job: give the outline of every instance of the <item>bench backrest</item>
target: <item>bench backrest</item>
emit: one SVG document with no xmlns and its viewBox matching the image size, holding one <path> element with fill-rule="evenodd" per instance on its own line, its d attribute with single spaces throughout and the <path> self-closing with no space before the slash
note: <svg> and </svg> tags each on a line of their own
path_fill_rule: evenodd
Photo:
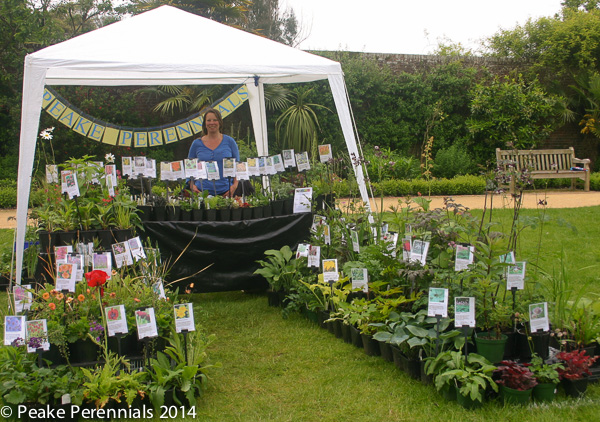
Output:
<svg viewBox="0 0 600 422">
<path fill-rule="evenodd" d="M 527 168 L 531 171 L 551 171 L 570 170 L 573 165 L 573 159 L 575 155 L 573 147 L 565 149 L 529 150 L 506 150 L 496 149 L 496 156 L 498 165 L 504 167 L 510 163 L 515 163 L 518 171 Z"/>
</svg>

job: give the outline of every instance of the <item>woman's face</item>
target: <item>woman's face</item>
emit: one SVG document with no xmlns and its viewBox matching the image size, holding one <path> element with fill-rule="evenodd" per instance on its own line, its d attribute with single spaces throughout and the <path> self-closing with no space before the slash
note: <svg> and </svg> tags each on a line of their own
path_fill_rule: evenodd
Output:
<svg viewBox="0 0 600 422">
<path fill-rule="evenodd" d="M 217 117 L 214 113 L 207 113 L 205 117 L 205 124 L 208 132 L 210 133 L 219 132 L 220 130 L 220 123 Z"/>
</svg>

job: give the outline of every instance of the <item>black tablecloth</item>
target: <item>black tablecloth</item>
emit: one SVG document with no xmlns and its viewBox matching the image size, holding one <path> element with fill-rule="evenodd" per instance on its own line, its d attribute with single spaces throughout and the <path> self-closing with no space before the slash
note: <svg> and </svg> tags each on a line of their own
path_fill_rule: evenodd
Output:
<svg viewBox="0 0 600 422">
<path fill-rule="evenodd" d="M 153 222 L 144 222 L 144 232 L 153 242 L 157 241 L 165 264 L 171 266 L 166 282 L 178 281 L 174 285 L 180 286 L 180 293 L 183 288 L 193 282 L 195 292 L 206 292 L 265 289 L 268 285 L 262 276 L 252 274 L 259 266 L 256 261 L 265 257 L 264 252 L 269 249 L 278 249 L 288 244 L 293 250 L 300 243 L 308 239 L 312 218 L 312 213 L 304 213 L 259 219 L 227 222 L 173 222 L 169 221 Z M 191 278 L 180 280 L 193 274 L 212 263 L 210 268 Z M 175 261 L 183 251 L 182 255 Z"/>
</svg>

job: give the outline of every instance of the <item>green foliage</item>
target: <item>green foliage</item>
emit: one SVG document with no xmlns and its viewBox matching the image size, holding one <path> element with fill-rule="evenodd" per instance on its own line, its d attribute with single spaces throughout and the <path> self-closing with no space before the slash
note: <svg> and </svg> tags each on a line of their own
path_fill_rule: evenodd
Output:
<svg viewBox="0 0 600 422">
<path fill-rule="evenodd" d="M 440 178 L 445 178 L 450 179 L 458 175 L 474 174 L 477 170 L 476 163 L 472 156 L 464 146 L 457 144 L 453 144 L 447 148 L 439 149 L 435 156 L 433 171 L 433 176 Z"/>
<path fill-rule="evenodd" d="M 484 163 L 488 160 L 492 160 L 495 148 L 501 148 L 514 147 L 518 149 L 525 149 L 534 148 L 537 144 L 548 136 L 557 125 L 560 114 L 560 106 L 565 101 L 562 97 L 546 93 L 540 83 L 536 80 L 529 82 L 521 74 L 516 77 L 495 77 L 487 83 L 479 83 L 472 89 L 471 116 L 466 123 L 473 137 L 468 146 L 473 149 L 478 163 Z"/>
<path fill-rule="evenodd" d="M 431 195 L 466 195 L 483 194 L 485 191 L 486 183 L 484 178 L 479 176 L 465 175 L 467 176 L 457 176 L 452 179 L 433 179 L 428 182 L 422 179 L 406 180 L 397 180 L 391 179 L 378 183 L 371 183 L 376 196 L 416 196 L 420 194 L 426 194 L 430 189 Z"/>
<path fill-rule="evenodd" d="M 263 267 L 258 269 L 253 273 L 262 275 L 267 281 L 273 291 L 277 291 L 284 289 L 289 291 L 292 285 L 292 282 L 296 275 L 298 263 L 293 253 L 288 245 L 284 245 L 280 250 L 269 250 L 265 251 L 266 261 L 260 260 L 256 262 Z"/>
<path fill-rule="evenodd" d="M 600 42 L 600 12 L 597 8 L 588 11 L 565 8 L 562 13 L 553 17 L 545 17 L 529 21 L 523 25 L 517 25 L 514 29 L 502 30 L 488 40 L 488 47 L 494 56 L 515 58 L 526 60 L 533 64 L 530 69 L 532 74 L 540 74 L 544 80 L 550 83 L 566 79 L 568 82 L 570 75 L 576 75 L 581 71 L 597 69 L 600 59 L 600 53 L 596 47 Z"/>
</svg>

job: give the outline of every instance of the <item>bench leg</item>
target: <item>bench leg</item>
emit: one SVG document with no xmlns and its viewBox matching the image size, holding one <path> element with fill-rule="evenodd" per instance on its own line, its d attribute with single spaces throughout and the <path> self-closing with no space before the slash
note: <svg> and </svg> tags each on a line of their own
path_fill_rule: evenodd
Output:
<svg viewBox="0 0 600 422">
<path fill-rule="evenodd" d="M 590 174 L 589 172 L 585 172 L 588 173 L 585 175 L 584 184 L 584 190 L 585 192 L 589 192 L 590 190 Z"/>
<path fill-rule="evenodd" d="M 576 179 L 571 179 L 571 190 L 575 190 L 576 188 Z"/>
</svg>

